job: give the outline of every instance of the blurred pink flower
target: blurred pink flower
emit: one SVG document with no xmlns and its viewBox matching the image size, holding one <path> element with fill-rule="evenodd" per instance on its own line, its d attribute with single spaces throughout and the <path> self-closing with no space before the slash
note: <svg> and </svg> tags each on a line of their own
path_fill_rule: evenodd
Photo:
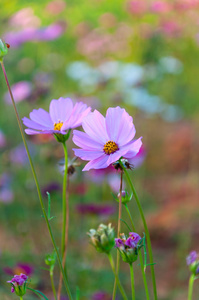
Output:
<svg viewBox="0 0 199 300">
<path fill-rule="evenodd" d="M 46 11 L 47 12 L 53 15 L 57 15 L 61 13 L 66 7 L 66 2 L 62 0 L 54 0 L 50 2 L 49 2 L 46 7 L 45 9 Z"/>
<path fill-rule="evenodd" d="M 27 276 L 31 276 L 34 270 L 34 269 L 31 264 L 25 263 L 18 263 L 13 267 L 14 268 L 6 267 L 3 269 L 6 274 L 11 275 L 15 275 L 13 274 L 20 275 L 18 274 L 23 273 L 27 275 Z"/>
<path fill-rule="evenodd" d="M 91 215 L 101 215 L 103 216 L 108 215 L 108 216 L 113 214 L 115 211 L 116 210 L 114 206 L 112 205 L 104 205 L 93 203 L 81 203 L 76 206 L 76 208 L 79 214 L 86 215 L 90 214 Z"/>
<path fill-rule="evenodd" d="M 38 28 L 30 27 L 25 28 L 19 31 L 11 31 L 5 34 L 4 36 L 4 40 L 12 46 L 10 47 L 18 47 L 22 44 L 26 42 L 30 42 L 37 41 L 35 42 L 46 40 L 44 41 L 52 40 L 56 39 L 63 34 L 66 28 L 66 24 L 63 22 L 57 22 L 45 27 Z"/>
<path fill-rule="evenodd" d="M 160 27 L 161 32 L 170 37 L 175 37 L 179 36 L 182 32 L 182 26 L 175 21 L 171 20 L 167 21 L 165 21 L 161 22 Z"/>
<path fill-rule="evenodd" d="M 14 97 L 15 102 L 20 102 L 30 97 L 31 94 L 33 89 L 31 83 L 27 81 L 20 81 L 13 85 L 12 85 L 11 89 Z M 11 104 L 12 104 L 10 96 L 8 92 L 4 95 L 4 99 L 6 103 Z"/>
<path fill-rule="evenodd" d="M 170 3 L 163 1 L 154 1 L 151 5 L 151 6 L 150 10 L 155 13 L 166 13 L 170 11 L 171 11 L 172 7 Z"/>
<path fill-rule="evenodd" d="M 179 10 L 183 11 L 187 11 L 188 9 L 192 9 L 196 8 L 199 4 L 199 0 L 176 0 L 174 5 L 175 5 L 176 10 L 181 11 Z"/>
<path fill-rule="evenodd" d="M 4 134 L 0 129 L 0 149 L 6 146 L 6 139 Z"/>
<path fill-rule="evenodd" d="M 34 15 L 34 12 L 32 8 L 30 7 L 26 7 L 28 8 L 24 8 L 18 11 L 14 14 L 11 17 L 9 21 L 10 25 L 11 25 L 14 27 L 22 27 L 20 28 L 32 27 L 36 28 L 40 26 L 41 21 L 40 20 L 37 16 Z"/>
<path fill-rule="evenodd" d="M 3 173 L 0 178 L 0 202 L 8 203 L 12 202 L 13 198 L 13 193 L 10 186 L 11 184 L 11 178 L 9 174 L 5 173 Z"/>
<path fill-rule="evenodd" d="M 147 9 L 147 1 L 143 0 L 133 0 L 128 3 L 128 7 L 127 8 L 130 13 L 136 15 L 141 15 L 145 13 L 146 13 Z"/>
</svg>

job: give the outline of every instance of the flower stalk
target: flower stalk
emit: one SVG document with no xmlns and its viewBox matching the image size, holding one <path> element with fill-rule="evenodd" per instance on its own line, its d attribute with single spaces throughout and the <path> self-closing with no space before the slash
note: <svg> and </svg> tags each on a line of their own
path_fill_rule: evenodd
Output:
<svg viewBox="0 0 199 300">
<path fill-rule="evenodd" d="M 188 296 L 188 300 L 192 300 L 193 288 L 194 281 L 195 279 L 195 275 L 193 274 L 191 274 L 189 281 Z"/>
<path fill-rule="evenodd" d="M 131 281 L 132 297 L 132 300 L 135 300 L 135 291 L 134 284 L 135 286 L 134 281 L 134 277 L 133 264 L 129 264 L 130 267 Z"/>
<path fill-rule="evenodd" d="M 3 61 L 0 61 L 3 72 L 6 82 L 8 89 L 12 102 L 15 112 L 18 124 L 21 134 L 22 138 L 28 157 L 31 168 L 35 182 L 40 203 L 42 210 L 47 226 L 54 248 L 56 252 L 59 265 L 61 271 L 64 279 L 64 283 L 69 299 L 72 300 L 72 295 L 69 286 L 68 282 L 65 275 L 60 256 L 51 228 L 45 209 L 44 203 L 42 197 L 40 188 L 39 184 L 35 170 L 30 154 L 25 137 L 22 126 L 16 106 L 12 92 L 10 86 L 7 76 Z"/>
<path fill-rule="evenodd" d="M 119 238 L 121 227 L 121 222 L 122 206 L 122 184 L 123 176 L 123 172 L 121 169 L 120 182 L 120 186 L 119 199 L 119 203 L 118 220 L 118 227 L 117 234 L 118 238 Z M 120 257 L 119 250 L 117 253 L 117 257 L 116 272 L 117 276 L 119 275 L 119 271 Z M 115 300 L 116 296 L 117 284 L 117 280 L 115 279 L 114 285 L 113 289 L 112 300 Z"/>
<path fill-rule="evenodd" d="M 124 290 L 121 284 L 117 273 L 116 272 L 112 256 L 109 252 L 108 255 L 108 256 L 112 270 L 114 274 L 115 278 L 116 281 L 122 296 L 124 300 L 128 300 L 128 299 Z"/>
<path fill-rule="evenodd" d="M 144 227 L 146 235 L 148 248 L 149 257 L 151 269 L 152 279 L 153 285 L 154 299 L 157 300 L 157 294 L 156 283 L 154 267 L 153 258 L 152 248 L 151 243 L 150 236 L 147 224 L 145 218 L 142 208 L 141 204 L 138 197 L 135 189 L 128 173 L 125 167 L 121 161 L 120 160 L 120 164 L 122 168 L 123 169 L 130 186 L 137 204 L 142 220 Z"/>
</svg>

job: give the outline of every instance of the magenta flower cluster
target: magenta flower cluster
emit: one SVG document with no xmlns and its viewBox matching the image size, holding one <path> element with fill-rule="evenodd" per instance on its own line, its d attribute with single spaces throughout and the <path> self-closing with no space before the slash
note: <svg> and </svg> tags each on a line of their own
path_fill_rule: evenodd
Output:
<svg viewBox="0 0 199 300">
<path fill-rule="evenodd" d="M 192 251 L 186 258 L 187 265 L 188 265 L 190 270 L 195 276 L 199 274 L 199 257 L 196 251 Z"/>
<path fill-rule="evenodd" d="M 134 232 L 129 232 L 129 236 L 127 239 L 124 234 L 122 234 L 122 238 L 117 238 L 115 239 L 116 247 L 120 249 L 120 250 L 124 250 L 128 248 L 132 248 L 132 249 L 136 247 L 138 243 L 141 239 L 140 235 Z"/>
<path fill-rule="evenodd" d="M 14 275 L 14 277 L 9 281 L 7 281 L 7 282 L 12 284 L 11 291 L 13 293 L 18 290 L 19 289 L 21 289 L 18 287 L 23 287 L 23 286 L 26 282 L 28 278 L 25 274 L 21 273 L 20 275 Z M 24 294 L 23 292 L 22 290 L 22 294 Z M 17 290 L 16 289 L 17 287 Z"/>
</svg>

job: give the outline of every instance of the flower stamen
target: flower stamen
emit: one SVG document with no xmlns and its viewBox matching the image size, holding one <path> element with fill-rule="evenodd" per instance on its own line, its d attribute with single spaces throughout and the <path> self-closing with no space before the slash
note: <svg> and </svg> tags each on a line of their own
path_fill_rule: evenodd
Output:
<svg viewBox="0 0 199 300">
<path fill-rule="evenodd" d="M 119 151 L 119 148 L 117 144 L 113 141 L 108 141 L 104 146 L 103 151 L 108 155 L 109 155 L 117 151 L 118 149 Z"/>
<path fill-rule="evenodd" d="M 60 131 L 63 125 L 63 124 L 64 123 L 59 121 L 58 123 L 54 123 L 54 130 L 56 130 Z"/>
</svg>

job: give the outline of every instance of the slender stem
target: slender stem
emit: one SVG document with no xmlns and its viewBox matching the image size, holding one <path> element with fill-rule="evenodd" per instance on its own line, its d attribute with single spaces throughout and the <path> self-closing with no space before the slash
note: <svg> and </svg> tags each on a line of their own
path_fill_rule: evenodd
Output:
<svg viewBox="0 0 199 300">
<path fill-rule="evenodd" d="M 21 122 L 15 103 L 12 92 L 10 87 L 5 68 L 3 62 L 1 62 L 1 64 L 4 75 L 8 89 L 9 92 L 11 97 L 12 103 L 14 108 L 18 123 L 22 138 L 28 157 L 31 168 L 35 182 L 40 203 L 42 210 L 47 226 L 54 248 L 56 252 L 59 265 L 61 271 L 63 275 L 64 281 L 64 282 L 69 299 L 72 299 L 72 297 L 68 283 L 68 282 L 65 275 L 60 256 L 51 228 L 45 209 L 44 203 L 42 197 L 40 188 L 39 184 L 34 167 L 27 144 L 23 130 Z"/>
<path fill-rule="evenodd" d="M 144 263 L 143 265 L 143 260 L 141 251 L 138 252 L 138 253 L 140 261 L 142 275 L 145 289 L 146 296 L 147 300 L 150 300 L 148 288 L 146 277 Z M 130 219 L 131 225 L 134 232 L 136 232 L 136 231 L 132 217 L 128 207 L 126 203 L 125 206 L 127 212 Z"/>
<path fill-rule="evenodd" d="M 195 275 L 193 274 L 190 276 L 189 283 L 188 296 L 188 300 L 192 300 L 193 288 L 193 284 L 195 279 Z"/>
<path fill-rule="evenodd" d="M 135 288 L 134 285 L 135 287 L 134 281 L 134 277 L 133 264 L 129 264 L 130 268 L 131 280 L 132 296 L 132 300 L 135 300 Z"/>
<path fill-rule="evenodd" d="M 24 297 L 20 296 L 20 300 L 23 300 L 23 298 Z"/>
<path fill-rule="evenodd" d="M 145 217 L 143 212 L 142 207 L 136 192 L 129 175 L 127 171 L 121 162 L 121 166 L 123 169 L 128 181 L 131 188 L 137 204 L 142 220 L 144 227 L 147 240 L 148 250 L 149 254 L 149 258 L 151 266 L 151 270 L 153 286 L 154 295 L 154 299 L 157 300 L 157 294 L 156 283 L 154 267 L 153 262 L 153 258 L 151 242 L 150 237 L 149 231 L 146 222 Z"/>
<path fill-rule="evenodd" d="M 114 264 L 113 259 L 111 254 L 109 252 L 108 256 L 111 266 L 112 269 L 115 276 L 115 279 L 119 288 L 120 291 L 123 298 L 123 299 L 128 300 L 128 299 L 124 290 L 121 284 L 117 273 L 116 273 Z"/>
<path fill-rule="evenodd" d="M 55 287 L 53 277 L 53 271 L 50 270 L 50 276 L 52 289 L 53 291 L 54 299 L 57 300 Z"/>
<path fill-rule="evenodd" d="M 62 260 L 63 258 L 66 246 L 65 243 L 65 238 L 66 234 L 69 234 L 66 231 L 66 193 L 67 185 L 68 161 L 68 157 L 67 148 L 65 142 L 63 144 L 65 160 L 64 176 L 63 181 L 63 188 L 62 201 L 63 217 L 62 240 Z"/>
<path fill-rule="evenodd" d="M 118 221 L 118 226 L 117 235 L 119 239 L 121 227 L 121 221 L 122 205 L 122 185 L 123 175 L 123 171 L 121 171 L 120 180 L 120 187 L 119 200 L 119 204 Z M 117 256 L 116 271 L 117 275 L 119 275 L 119 270 L 120 258 L 120 254 L 118 250 L 117 252 Z M 115 300 L 116 296 L 117 284 L 116 278 L 115 280 L 113 289 L 112 300 Z"/>
<path fill-rule="evenodd" d="M 63 268 L 65 267 L 66 259 L 67 250 L 68 238 L 69 221 L 69 176 L 67 176 L 67 180 L 66 197 L 66 226 L 65 243 L 65 248 L 62 263 Z M 57 299 L 60 300 L 61 295 L 62 283 L 62 273 L 60 273 L 59 284 L 58 288 Z"/>
</svg>

